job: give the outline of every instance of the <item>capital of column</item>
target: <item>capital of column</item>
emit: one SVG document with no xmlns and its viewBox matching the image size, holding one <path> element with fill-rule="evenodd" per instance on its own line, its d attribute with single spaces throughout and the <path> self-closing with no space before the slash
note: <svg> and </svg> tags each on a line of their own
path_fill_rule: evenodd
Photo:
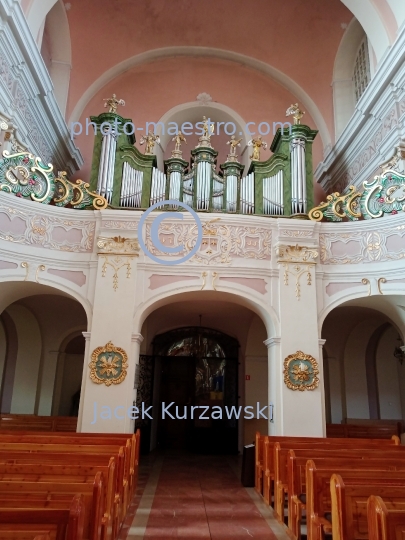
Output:
<svg viewBox="0 0 405 540">
<path fill-rule="evenodd" d="M 91 336 L 91 332 L 82 332 L 82 334 L 84 337 L 87 343 L 89 341 Z"/>
<path fill-rule="evenodd" d="M 133 333 L 131 337 L 131 341 L 134 342 L 139 343 L 139 344 L 143 342 L 144 339 L 142 335 L 138 333 Z"/>
<path fill-rule="evenodd" d="M 281 342 L 281 338 L 279 337 L 270 337 L 263 342 L 268 349 L 272 347 L 272 346 L 279 345 Z"/>
<path fill-rule="evenodd" d="M 323 347 L 326 342 L 326 339 L 319 339 L 318 342 L 320 347 Z"/>
</svg>

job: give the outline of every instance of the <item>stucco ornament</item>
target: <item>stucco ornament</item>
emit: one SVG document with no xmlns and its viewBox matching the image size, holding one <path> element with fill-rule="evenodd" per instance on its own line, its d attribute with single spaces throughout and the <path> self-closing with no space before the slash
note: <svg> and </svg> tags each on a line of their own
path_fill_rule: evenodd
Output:
<svg viewBox="0 0 405 540">
<path fill-rule="evenodd" d="M 313 390 L 317 388 L 319 384 L 319 380 L 318 376 L 319 372 L 317 361 L 311 356 L 306 354 L 301 351 L 297 351 L 296 353 L 288 356 L 284 361 L 284 382 L 289 389 L 302 391 L 307 390 Z"/>
<path fill-rule="evenodd" d="M 128 362 L 128 357 L 126 352 L 120 347 L 115 347 L 111 341 L 103 347 L 99 347 L 94 350 L 91 357 L 92 359 L 89 365 L 90 369 L 90 378 L 97 384 L 104 384 L 107 386 L 111 386 L 111 384 L 120 384 L 125 378 L 127 374 Z"/>
</svg>

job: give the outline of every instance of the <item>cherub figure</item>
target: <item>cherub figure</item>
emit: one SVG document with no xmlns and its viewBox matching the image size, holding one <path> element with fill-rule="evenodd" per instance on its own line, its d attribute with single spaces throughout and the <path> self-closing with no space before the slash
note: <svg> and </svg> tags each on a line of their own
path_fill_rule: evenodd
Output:
<svg viewBox="0 0 405 540">
<path fill-rule="evenodd" d="M 267 142 L 263 141 L 262 140 L 261 136 L 257 137 L 259 138 L 254 138 L 248 142 L 248 146 L 252 146 L 253 148 L 253 152 L 250 158 L 253 161 L 259 161 L 260 159 L 260 152 L 262 148 L 263 150 L 267 149 Z"/>
<path fill-rule="evenodd" d="M 236 156 L 236 147 L 240 145 L 241 140 L 242 142 L 242 138 L 238 140 L 237 141 L 234 135 L 232 135 L 231 138 L 231 140 L 227 142 L 227 145 L 230 145 L 230 156 Z"/>
<path fill-rule="evenodd" d="M 145 144 L 145 155 L 153 155 L 153 151 L 154 149 L 155 143 L 159 144 L 160 142 L 160 137 L 149 131 L 148 135 L 142 136 L 140 140 L 141 145 Z"/>
<path fill-rule="evenodd" d="M 181 146 L 182 142 L 186 143 L 187 144 L 186 138 L 184 136 L 180 130 L 172 140 L 174 143 L 175 141 L 175 147 L 174 152 L 176 153 L 180 153 L 181 151 Z"/>
<path fill-rule="evenodd" d="M 294 104 L 293 104 L 287 109 L 286 114 L 286 116 L 291 116 L 292 114 L 294 121 L 294 125 L 296 125 L 300 124 L 300 119 L 304 116 L 305 112 L 299 109 L 298 103 Z"/>
<path fill-rule="evenodd" d="M 125 101 L 121 99 L 117 99 L 117 97 L 115 93 L 111 98 L 105 99 L 103 100 L 107 103 L 104 104 L 104 108 L 109 108 L 108 112 L 111 113 L 116 113 L 117 111 L 117 107 L 120 106 L 125 106 Z"/>
<path fill-rule="evenodd" d="M 209 123 L 207 119 L 204 115 L 203 118 L 203 128 L 204 132 L 203 137 L 208 138 L 208 139 L 213 135 L 215 128 L 215 124 L 210 122 Z"/>
</svg>

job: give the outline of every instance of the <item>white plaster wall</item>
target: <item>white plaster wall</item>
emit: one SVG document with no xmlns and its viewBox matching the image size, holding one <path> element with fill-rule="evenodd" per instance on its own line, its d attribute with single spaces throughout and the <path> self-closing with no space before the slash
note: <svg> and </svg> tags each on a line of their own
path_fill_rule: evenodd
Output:
<svg viewBox="0 0 405 540">
<path fill-rule="evenodd" d="M 366 374 L 365 353 L 370 334 L 370 322 L 366 320 L 357 325 L 349 337 L 346 344 L 344 357 L 347 415 L 348 418 L 359 418 L 369 419 L 369 409 L 367 385 Z"/>
<path fill-rule="evenodd" d="M 405 420 L 405 362 L 402 363 L 402 366 L 399 361 L 398 363 L 397 361 L 397 370 L 399 386 L 401 402 L 401 411 L 402 419 Z"/>
<path fill-rule="evenodd" d="M 329 378 L 330 398 L 331 422 L 334 423 L 341 423 L 343 418 L 342 403 L 341 367 L 340 363 L 338 358 L 334 357 L 328 357 Z"/>
<path fill-rule="evenodd" d="M 267 350 L 263 342 L 267 339 L 266 330 L 262 321 L 255 315 L 251 323 L 247 340 L 244 373 L 244 406 L 253 406 L 256 412 L 257 403 L 260 402 L 262 407 L 268 404 L 268 359 Z M 255 432 L 268 433 L 268 424 L 266 420 L 262 419 L 245 419 L 243 427 L 244 431 L 244 444 L 251 444 L 255 437 Z M 246 380 L 246 375 L 250 376 L 250 380 Z"/>
<path fill-rule="evenodd" d="M 0 319 L 0 381 L 2 381 L 3 373 L 6 357 L 6 351 L 7 347 L 6 336 L 4 328 L 2 323 Z"/>
<path fill-rule="evenodd" d="M 40 364 L 42 343 L 40 329 L 37 321 L 33 314 L 26 308 L 16 304 L 9 307 L 7 311 L 13 320 L 17 331 L 18 339 L 18 349 L 13 392 L 11 407 L 11 413 L 18 414 L 33 414 L 35 411 L 38 377 Z"/>
<path fill-rule="evenodd" d="M 393 355 L 394 348 L 398 345 L 398 332 L 393 328 L 389 328 L 383 335 L 379 341 L 376 353 L 376 363 L 377 369 L 378 387 L 380 414 L 380 419 L 402 419 L 400 390 L 400 386 L 398 378 L 398 361 Z"/>
</svg>

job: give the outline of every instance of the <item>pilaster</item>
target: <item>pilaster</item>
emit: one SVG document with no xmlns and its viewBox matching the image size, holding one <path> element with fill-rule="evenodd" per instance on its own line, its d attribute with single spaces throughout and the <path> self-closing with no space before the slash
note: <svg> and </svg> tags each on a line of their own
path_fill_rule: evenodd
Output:
<svg viewBox="0 0 405 540">
<path fill-rule="evenodd" d="M 135 238 L 107 237 L 99 237 L 97 244 L 99 250 L 95 297 L 91 333 L 85 357 L 84 374 L 84 393 L 81 400 L 81 419 L 80 430 L 86 432 L 94 432 L 129 433 L 133 432 L 134 422 L 131 409 L 135 398 L 134 382 L 136 361 L 139 356 L 139 345 L 143 336 L 132 334 L 136 287 L 136 261 L 139 251 L 138 242 Z"/>
</svg>

